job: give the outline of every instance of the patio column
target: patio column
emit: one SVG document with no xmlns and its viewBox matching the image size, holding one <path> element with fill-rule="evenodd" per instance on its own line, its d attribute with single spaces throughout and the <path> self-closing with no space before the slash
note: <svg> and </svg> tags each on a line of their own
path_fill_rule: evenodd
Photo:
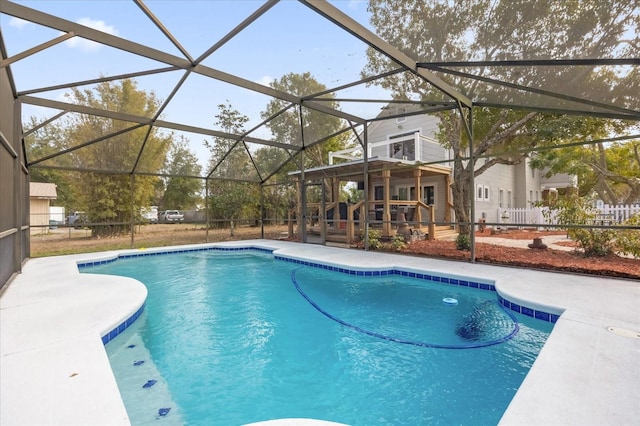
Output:
<svg viewBox="0 0 640 426">
<path fill-rule="evenodd" d="M 421 201 L 421 182 L 422 170 L 418 169 L 414 170 L 415 188 L 415 201 Z M 416 202 L 414 213 L 413 221 L 418 222 L 414 225 L 416 229 L 421 229 L 421 211 L 420 206 Z"/>
<path fill-rule="evenodd" d="M 387 237 L 391 236 L 391 220 L 390 197 L 390 179 L 391 173 L 389 169 L 382 170 L 383 188 L 383 235 Z"/>
<path fill-rule="evenodd" d="M 304 225 L 303 210 L 307 205 L 303 206 L 303 191 L 305 191 L 305 187 L 302 179 L 302 175 L 299 175 L 297 183 L 297 197 L 298 197 L 296 205 L 296 223 L 297 233 L 301 242 L 305 242 L 304 240 L 303 231 Z"/>
</svg>

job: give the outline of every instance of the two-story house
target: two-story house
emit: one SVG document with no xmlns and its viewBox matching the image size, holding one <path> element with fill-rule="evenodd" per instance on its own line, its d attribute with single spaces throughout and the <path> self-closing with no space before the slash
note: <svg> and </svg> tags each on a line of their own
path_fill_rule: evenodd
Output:
<svg viewBox="0 0 640 426">
<path fill-rule="evenodd" d="M 409 230 L 417 229 L 431 238 L 439 238 L 453 227 L 448 223 L 455 221 L 450 188 L 453 167 L 451 152 L 440 144 L 434 137 L 438 127 L 438 118 L 427 115 L 415 115 L 372 122 L 368 127 L 367 162 L 368 188 L 364 187 L 364 170 L 365 166 L 363 149 L 359 147 L 331 153 L 329 157 L 329 166 L 305 170 L 305 182 L 330 179 L 333 190 L 323 209 L 318 206 L 311 206 L 321 218 L 328 219 L 328 230 L 345 228 L 347 242 L 352 242 L 364 222 L 358 219 L 366 214 L 372 227 L 381 227 L 383 236 L 390 237 L 397 232 L 407 233 L 407 224 Z M 496 164 L 476 177 L 474 190 L 476 222 L 482 219 L 490 224 L 504 221 L 500 212 L 510 208 L 527 208 L 543 198 L 543 192 L 576 185 L 575 178 L 560 174 L 546 179 L 541 171 L 530 167 L 527 159 L 516 166 Z M 351 181 L 367 193 L 368 206 L 360 203 L 340 208 L 335 194 L 339 194 L 339 184 Z M 477 168 L 486 160 L 479 159 Z M 332 233 L 324 231 L 325 238 Z M 300 176 L 299 171 L 292 174 Z"/>
</svg>

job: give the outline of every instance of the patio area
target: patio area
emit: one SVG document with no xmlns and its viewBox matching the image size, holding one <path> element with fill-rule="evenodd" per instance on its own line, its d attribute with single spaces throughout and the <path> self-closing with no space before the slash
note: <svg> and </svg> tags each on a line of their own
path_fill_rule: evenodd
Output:
<svg viewBox="0 0 640 426">
<path fill-rule="evenodd" d="M 500 296 L 514 303 L 534 309 L 561 314 L 547 342 L 501 420 L 502 425 L 543 424 L 581 425 L 592 424 L 636 424 L 640 414 L 640 366 L 637 361 L 640 354 L 640 288 L 636 281 L 580 276 L 351 250 L 282 241 L 253 240 L 215 245 L 226 247 L 252 246 L 276 250 L 279 256 L 338 266 L 360 268 L 393 268 L 470 276 L 493 281 Z M 34 259 L 27 262 L 22 273 L 6 286 L 0 296 L 0 374 L 2 378 L 0 385 L 1 424 L 14 425 L 40 424 L 45 425 L 127 425 L 129 421 L 104 349 L 101 337 L 135 313 L 144 302 L 147 289 L 132 279 L 80 274 L 76 266 L 78 261 L 107 259 L 130 250 Z M 181 251 L 197 246 L 180 246 Z"/>
</svg>

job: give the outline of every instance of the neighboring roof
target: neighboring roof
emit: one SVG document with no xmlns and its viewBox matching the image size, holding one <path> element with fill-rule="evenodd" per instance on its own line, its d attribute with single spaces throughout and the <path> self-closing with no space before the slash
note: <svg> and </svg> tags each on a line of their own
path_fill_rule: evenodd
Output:
<svg viewBox="0 0 640 426">
<path fill-rule="evenodd" d="M 30 198 L 47 199 L 56 199 L 57 197 L 56 184 L 51 183 L 30 182 L 29 187 L 30 194 Z"/>
<path fill-rule="evenodd" d="M 391 159 L 380 159 L 377 157 L 370 157 L 368 163 L 369 175 L 377 173 L 384 169 L 391 169 L 396 177 L 401 177 L 398 172 L 406 171 L 413 175 L 413 170 L 420 169 L 428 174 L 445 175 L 450 175 L 451 168 L 439 165 L 427 165 L 416 162 L 390 158 Z M 356 182 L 363 181 L 363 168 L 364 160 L 360 159 L 343 163 L 307 169 L 304 172 L 305 179 L 313 180 L 321 178 L 338 177 Z M 301 174 L 300 170 L 289 172 L 289 176 L 297 176 Z"/>
</svg>

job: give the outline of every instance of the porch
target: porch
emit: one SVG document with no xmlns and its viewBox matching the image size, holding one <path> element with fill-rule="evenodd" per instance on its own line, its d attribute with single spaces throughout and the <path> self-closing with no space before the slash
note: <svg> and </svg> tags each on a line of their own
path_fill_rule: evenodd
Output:
<svg viewBox="0 0 640 426">
<path fill-rule="evenodd" d="M 361 239 L 366 229 L 378 229 L 383 240 L 389 240 L 400 234 L 407 241 L 414 239 L 434 239 L 451 238 L 457 235 L 456 229 L 450 224 L 454 215 L 449 188 L 450 184 L 450 168 L 440 166 L 428 166 L 400 160 L 369 159 L 365 175 L 363 160 L 306 170 L 303 174 L 299 172 L 291 173 L 298 176 L 297 189 L 297 204 L 291 211 L 289 223 L 289 235 L 298 235 L 303 242 L 312 235 L 322 243 L 331 242 L 353 244 Z M 339 202 L 340 186 L 345 182 L 355 183 L 362 192 L 361 200 L 353 202 Z M 436 198 L 432 190 L 429 196 L 421 190 L 428 181 L 441 188 L 443 201 L 438 209 L 434 203 Z M 321 202 L 308 202 L 306 192 L 309 187 L 321 188 Z M 399 181 L 404 183 L 401 197 L 396 194 Z"/>
</svg>

